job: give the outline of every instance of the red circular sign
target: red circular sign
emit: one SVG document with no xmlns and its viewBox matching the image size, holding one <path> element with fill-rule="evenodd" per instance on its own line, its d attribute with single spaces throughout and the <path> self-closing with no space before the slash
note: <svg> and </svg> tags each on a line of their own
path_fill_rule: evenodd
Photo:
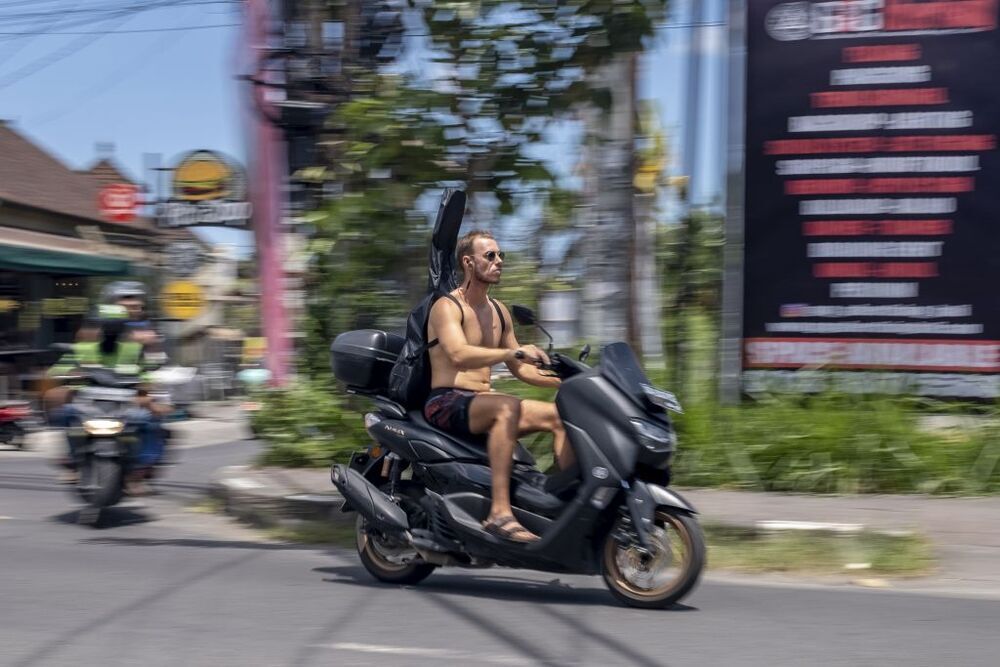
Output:
<svg viewBox="0 0 1000 667">
<path fill-rule="evenodd" d="M 101 215 L 113 221 L 120 222 L 127 222 L 135 219 L 138 203 L 138 187 L 130 184 L 110 184 L 100 189 L 98 205 Z"/>
</svg>

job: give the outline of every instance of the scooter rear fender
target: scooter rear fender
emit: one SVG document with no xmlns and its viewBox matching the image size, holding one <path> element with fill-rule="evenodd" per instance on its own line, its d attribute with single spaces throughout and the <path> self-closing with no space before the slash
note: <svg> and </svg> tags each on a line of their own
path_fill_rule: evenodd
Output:
<svg viewBox="0 0 1000 667">
<path fill-rule="evenodd" d="M 358 451 L 352 456 L 347 468 L 357 471 L 369 482 L 377 487 L 382 477 L 382 471 L 385 460 L 389 453 L 384 450 L 379 456 L 371 456 L 365 451 Z M 349 500 L 345 498 L 340 511 L 346 513 L 357 510 L 351 504 Z M 333 467 L 331 467 L 331 481 L 332 479 Z"/>
</svg>

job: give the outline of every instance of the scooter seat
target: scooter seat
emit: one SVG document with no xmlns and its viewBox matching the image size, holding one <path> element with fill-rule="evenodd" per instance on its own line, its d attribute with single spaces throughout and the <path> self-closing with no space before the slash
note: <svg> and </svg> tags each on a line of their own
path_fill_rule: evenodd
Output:
<svg viewBox="0 0 1000 667">
<path fill-rule="evenodd" d="M 488 459 L 487 440 L 485 435 L 465 438 L 444 432 L 428 423 L 420 410 L 412 410 L 408 412 L 407 437 L 422 440 L 457 458 L 472 458 L 484 460 Z M 514 450 L 513 461 L 533 466 L 535 462 L 531 454 L 518 442 Z"/>
</svg>

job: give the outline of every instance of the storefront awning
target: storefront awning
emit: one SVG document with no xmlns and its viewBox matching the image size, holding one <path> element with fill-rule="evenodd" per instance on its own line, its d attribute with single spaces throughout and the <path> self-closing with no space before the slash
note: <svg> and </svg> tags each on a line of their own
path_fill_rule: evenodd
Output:
<svg viewBox="0 0 1000 667">
<path fill-rule="evenodd" d="M 83 253 L 63 252 L 33 248 L 0 244 L 0 269 L 76 275 L 123 275 L 129 272 L 130 264 L 124 260 Z"/>
</svg>

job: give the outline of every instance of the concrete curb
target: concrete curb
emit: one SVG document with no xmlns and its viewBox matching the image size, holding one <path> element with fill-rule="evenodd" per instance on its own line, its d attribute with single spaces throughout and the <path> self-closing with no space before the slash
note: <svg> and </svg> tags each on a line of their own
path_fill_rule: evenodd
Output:
<svg viewBox="0 0 1000 667">
<path fill-rule="evenodd" d="M 342 525 L 353 525 L 356 514 L 341 512 L 343 499 L 331 484 L 329 493 L 318 493 L 287 487 L 263 471 L 246 466 L 229 466 L 217 470 L 210 484 L 210 495 L 222 501 L 225 512 L 241 521 L 257 527 L 290 527 L 311 521 L 329 522 Z"/>
<path fill-rule="evenodd" d="M 340 511 L 344 499 L 330 483 L 329 491 L 317 492 L 315 481 L 306 489 L 274 472 L 249 466 L 229 466 L 216 471 L 210 486 L 212 496 L 223 501 L 225 513 L 251 525 L 262 527 L 273 527 L 294 525 L 309 521 L 318 521 L 346 525 L 353 524 L 355 513 Z M 806 521 L 713 521 L 709 520 L 712 524 L 729 529 L 759 533 L 813 533 L 858 534 L 870 530 L 865 524 Z M 878 533 L 889 533 L 889 531 L 874 530 Z M 899 530 L 898 534 L 910 534 Z"/>
<path fill-rule="evenodd" d="M 926 496 L 814 496 L 757 492 L 739 492 L 714 489 L 680 489 L 684 496 L 697 508 L 702 525 L 758 534 L 824 534 L 847 536 L 870 533 L 899 537 L 919 535 L 930 541 L 938 566 L 930 576 L 855 579 L 870 566 L 863 559 L 845 560 L 845 571 L 839 582 L 874 587 L 930 591 L 945 590 L 1000 597 L 1000 573 L 996 566 L 1000 543 L 1000 497 L 962 498 L 937 498 Z M 222 501 L 228 514 L 253 525 L 268 527 L 293 527 L 309 521 L 331 522 L 343 526 L 352 525 L 356 514 L 340 512 L 342 500 L 329 479 L 329 470 L 237 467 L 218 469 L 211 486 L 211 494 Z M 816 577 L 795 577 L 805 582 Z"/>
</svg>

